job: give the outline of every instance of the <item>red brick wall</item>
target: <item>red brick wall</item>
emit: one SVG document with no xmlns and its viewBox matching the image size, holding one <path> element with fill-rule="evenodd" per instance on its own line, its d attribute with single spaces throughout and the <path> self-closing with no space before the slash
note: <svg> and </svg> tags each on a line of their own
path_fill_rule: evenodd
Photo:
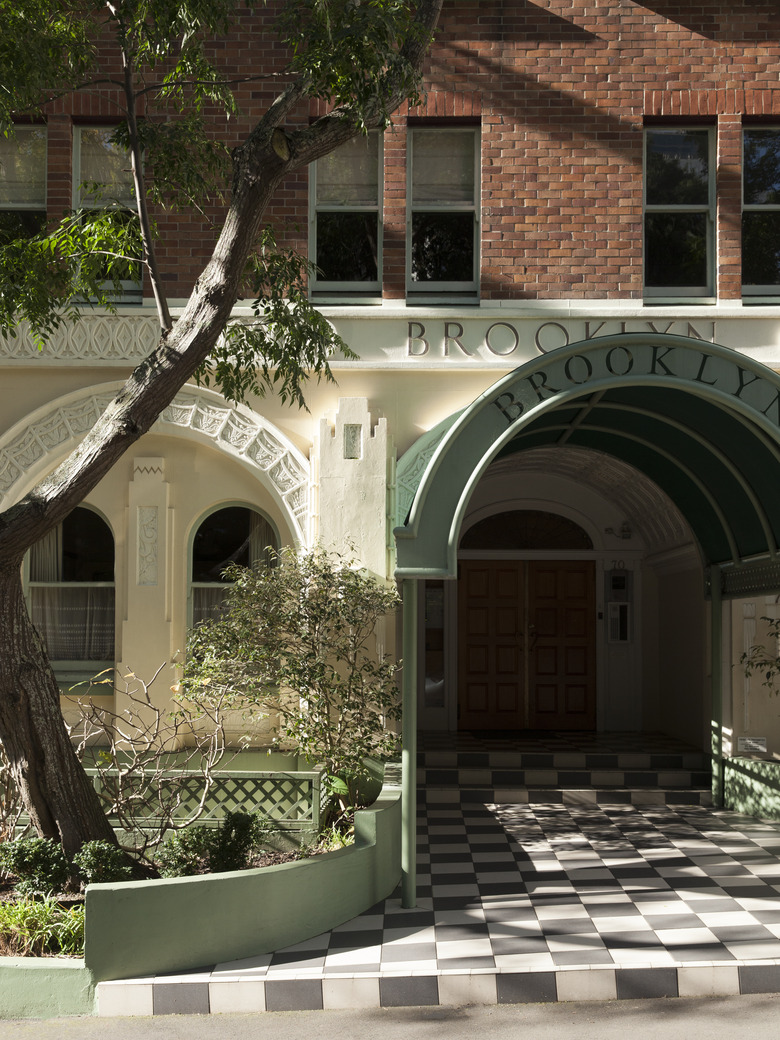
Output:
<svg viewBox="0 0 780 1040">
<path fill-rule="evenodd" d="M 780 117 L 780 26 L 777 3 L 754 0 L 681 3 L 657 0 L 648 8 L 627 0 L 446 0 L 441 27 L 426 70 L 427 102 L 414 117 L 480 118 L 482 130 L 482 254 L 481 295 L 482 299 L 642 298 L 642 128 L 644 118 L 718 121 L 718 294 L 725 300 L 740 296 L 740 129 L 743 116 Z M 384 289 L 387 298 L 404 298 L 406 110 L 385 142 Z M 208 224 L 157 214 L 162 233 L 161 260 L 170 296 L 186 296 L 215 237 Z M 268 12 L 246 16 L 240 33 L 217 48 L 239 77 L 280 70 L 283 59 L 268 31 Z M 306 170 L 293 175 L 278 193 L 271 216 L 283 239 L 305 249 L 308 199 Z M 54 214 L 69 201 L 70 133 L 63 106 L 57 106 L 51 123 L 49 207 Z M 274 92 L 268 81 L 254 79 L 238 89 L 244 115 L 214 129 L 235 143 Z M 83 96 L 70 110 L 75 120 L 111 119 L 111 97 Z M 303 105 L 292 121 L 306 121 L 316 110 Z"/>
</svg>

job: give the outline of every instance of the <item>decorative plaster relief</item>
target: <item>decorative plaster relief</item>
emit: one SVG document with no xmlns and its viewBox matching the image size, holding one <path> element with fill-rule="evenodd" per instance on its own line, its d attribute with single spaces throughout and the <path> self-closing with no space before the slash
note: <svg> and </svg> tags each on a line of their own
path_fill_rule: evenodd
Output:
<svg viewBox="0 0 780 1040">
<path fill-rule="evenodd" d="M 142 586 L 156 586 L 158 582 L 158 508 L 154 506 L 138 507 L 137 522 L 137 533 L 138 537 L 137 554 L 137 585 Z"/>
<path fill-rule="evenodd" d="M 299 540 L 305 543 L 309 516 L 309 464 L 303 455 L 259 415 L 229 407 L 217 393 L 200 388 L 189 387 L 179 393 L 153 426 L 152 431 L 165 432 L 166 427 L 188 430 L 209 440 L 214 447 L 244 462 L 253 469 L 261 471 L 289 512 L 289 519 Z M 23 480 L 30 481 L 30 470 L 41 469 L 46 456 L 85 434 L 94 424 L 113 398 L 116 387 L 65 400 L 50 413 L 34 415 L 13 427 L 0 442 L 0 508 L 13 498 L 15 489 Z"/>
<path fill-rule="evenodd" d="M 396 521 L 399 526 L 404 525 L 423 475 L 438 446 L 460 414 L 456 412 L 422 436 L 414 443 L 398 462 L 396 480 Z"/>
<path fill-rule="evenodd" d="M 43 354 L 34 339 L 22 328 L 16 338 L 0 339 L 0 361 L 36 360 L 45 365 L 52 361 L 137 362 L 147 356 L 158 343 L 160 332 L 158 319 L 151 315 L 103 315 L 83 316 L 77 323 L 65 322 L 48 343 Z"/>
</svg>

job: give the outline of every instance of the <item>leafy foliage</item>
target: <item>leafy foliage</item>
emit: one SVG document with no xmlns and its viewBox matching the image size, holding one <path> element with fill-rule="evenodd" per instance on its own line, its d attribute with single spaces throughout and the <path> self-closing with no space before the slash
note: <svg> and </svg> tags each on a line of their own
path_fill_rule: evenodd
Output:
<svg viewBox="0 0 780 1040">
<path fill-rule="evenodd" d="M 748 677 L 757 673 L 762 679 L 762 686 L 766 687 L 771 693 L 778 694 L 780 682 L 780 620 L 764 616 L 760 619 L 768 624 L 770 648 L 762 643 L 753 645 L 741 655 L 740 660 L 743 665 L 744 674 Z"/>
<path fill-rule="evenodd" d="M 32 900 L 27 899 L 0 903 L 0 951 L 6 955 L 31 956 L 42 956 L 46 954 L 61 954 L 74 957 L 83 956 L 85 911 L 82 905 L 66 907 L 49 898 Z"/>
<path fill-rule="evenodd" d="M 342 106 L 357 118 L 361 128 L 365 130 L 367 117 L 380 110 L 383 125 L 389 123 L 391 113 L 387 110 L 384 98 L 389 76 L 394 76 L 413 103 L 417 102 L 418 73 L 405 63 L 398 42 L 417 32 L 411 6 L 404 0 L 326 0 L 299 0 L 293 4 L 285 4 L 278 25 L 282 39 L 292 51 L 291 69 L 304 77 L 310 96 L 330 99 L 336 107 Z"/>
<path fill-rule="evenodd" d="M 237 871 L 247 868 L 252 854 L 268 834 L 270 827 L 266 818 L 257 813 L 227 812 L 217 828 L 210 828 L 202 825 L 188 827 L 172 835 L 157 849 L 157 860 L 162 877 L 178 877 L 207 872 Z"/>
<path fill-rule="evenodd" d="M 110 883 L 129 880 L 132 878 L 132 867 L 124 853 L 116 846 L 102 840 L 95 840 L 85 843 L 73 859 L 74 864 L 85 883 Z"/>
<path fill-rule="evenodd" d="M 36 837 L 27 837 L 3 843 L 0 847 L 0 866 L 5 873 L 11 873 L 18 878 L 16 889 L 25 896 L 43 895 L 64 890 L 70 881 L 72 869 L 60 845 L 55 840 Z"/>
<path fill-rule="evenodd" d="M 328 773 L 347 782 L 350 798 L 355 782 L 366 774 L 364 759 L 370 755 L 388 755 L 397 749 L 397 738 L 385 725 L 400 715 L 394 663 L 377 651 L 376 627 L 397 608 L 398 595 L 345 558 L 319 549 L 304 554 L 285 548 L 275 555 L 276 566 L 251 569 L 233 567 L 227 573 L 232 584 L 222 616 L 199 625 L 190 637 L 182 686 L 186 696 L 195 702 L 228 695 L 238 707 L 280 714 L 282 735 L 293 742 L 310 761 L 323 763 Z"/>
<path fill-rule="evenodd" d="M 305 277 L 309 269 L 308 261 L 293 250 L 279 250 L 272 229 L 265 228 L 262 235 L 262 249 L 252 258 L 249 271 L 256 298 L 252 306 L 254 317 L 249 322 L 231 322 L 210 358 L 195 374 L 200 385 L 216 384 L 227 399 L 239 403 L 252 394 L 262 397 L 271 390 L 284 402 L 291 401 L 306 408 L 302 387 L 311 374 L 333 381 L 327 360 L 336 351 L 349 360 L 357 357 L 337 334 L 332 325 L 310 304 Z"/>
</svg>

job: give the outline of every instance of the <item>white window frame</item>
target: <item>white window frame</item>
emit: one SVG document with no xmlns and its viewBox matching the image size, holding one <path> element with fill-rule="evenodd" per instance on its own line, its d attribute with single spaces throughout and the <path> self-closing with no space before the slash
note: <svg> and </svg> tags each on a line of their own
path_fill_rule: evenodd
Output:
<svg viewBox="0 0 780 1040">
<path fill-rule="evenodd" d="M 755 212 L 780 212 L 780 203 L 745 203 L 745 180 L 744 157 L 745 137 L 746 133 L 751 133 L 773 131 L 780 135 L 780 125 L 753 126 L 749 125 L 743 127 L 741 160 L 742 168 L 742 213 Z M 755 303 L 765 302 L 777 304 L 780 294 L 780 283 L 763 285 L 757 284 L 746 284 L 742 282 L 742 296 L 750 299 L 746 302 Z M 740 242 L 745 242 L 743 234 Z"/>
<path fill-rule="evenodd" d="M 374 141 L 377 152 L 377 172 L 376 197 L 371 203 L 339 202 L 319 202 L 317 182 L 318 162 L 311 164 L 309 180 L 309 260 L 315 267 L 310 276 L 310 293 L 319 297 L 327 296 L 329 302 L 338 302 L 339 297 L 349 300 L 365 298 L 381 298 L 383 254 L 383 217 L 384 163 L 383 134 L 379 131 L 368 131 L 368 142 Z M 330 212 L 375 214 L 377 223 L 377 276 L 375 280 L 352 281 L 327 279 L 322 277 L 316 269 L 319 214 Z"/>
<path fill-rule="evenodd" d="M 715 127 L 706 125 L 677 126 L 673 125 L 654 125 L 645 127 L 643 135 L 643 291 L 646 301 L 654 303 L 714 303 L 716 299 L 715 245 L 716 189 L 716 142 Z M 707 284 L 702 286 L 650 287 L 646 285 L 646 215 L 653 213 L 683 214 L 697 212 L 706 213 L 706 268 Z M 696 204 L 647 204 L 647 174 L 648 136 L 653 133 L 676 134 L 693 132 L 706 132 L 708 136 L 708 198 L 706 203 Z"/>
<path fill-rule="evenodd" d="M 406 285 L 407 299 L 413 302 L 446 302 L 454 297 L 478 301 L 481 265 L 480 248 L 481 204 L 481 134 L 480 127 L 442 124 L 434 126 L 412 126 L 408 128 L 406 250 Z M 472 278 L 464 281 L 431 281 L 421 282 L 413 280 L 412 263 L 413 231 L 414 216 L 417 212 L 470 213 L 473 217 L 473 243 Z M 417 203 L 414 198 L 413 172 L 414 168 L 414 143 L 417 135 L 434 133 L 456 133 L 471 136 L 474 142 L 473 153 L 474 166 L 472 199 L 469 203 L 444 201 L 437 203 L 428 201 Z"/>
<path fill-rule="evenodd" d="M 103 131 L 107 136 L 114 132 L 116 126 L 94 125 L 74 126 L 73 135 L 73 209 L 91 209 L 96 210 L 114 208 L 132 213 L 137 219 L 137 210 L 132 187 L 127 195 L 114 198 L 91 199 L 82 195 L 82 186 L 84 182 L 82 176 L 82 134 L 91 131 Z M 121 296 L 118 300 L 123 304 L 142 303 L 143 281 L 142 277 L 138 280 L 127 279 L 121 281 Z"/>
</svg>

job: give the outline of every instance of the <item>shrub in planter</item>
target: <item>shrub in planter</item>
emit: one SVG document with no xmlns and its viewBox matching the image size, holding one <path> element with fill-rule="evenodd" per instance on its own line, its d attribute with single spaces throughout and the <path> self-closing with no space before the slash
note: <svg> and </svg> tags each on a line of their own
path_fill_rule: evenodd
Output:
<svg viewBox="0 0 780 1040">
<path fill-rule="evenodd" d="M 110 883 L 132 879 L 133 870 L 124 852 L 118 847 L 102 840 L 95 840 L 85 843 L 75 856 L 73 861 L 85 883 Z"/>
<path fill-rule="evenodd" d="M 18 879 L 16 890 L 24 896 L 44 895 L 54 892 L 61 892 L 67 887 L 72 875 L 72 868 L 61 847 L 55 840 L 36 837 L 28 837 L 0 844 L 0 867 L 4 873 L 15 875 Z"/>
<path fill-rule="evenodd" d="M 269 829 L 267 821 L 261 815 L 238 812 L 227 812 L 217 828 L 212 829 L 201 826 L 192 826 L 177 832 L 161 845 L 157 854 L 157 863 L 162 877 L 177 877 L 206 872 L 234 871 L 248 868 L 251 854 L 257 849 Z"/>
</svg>

